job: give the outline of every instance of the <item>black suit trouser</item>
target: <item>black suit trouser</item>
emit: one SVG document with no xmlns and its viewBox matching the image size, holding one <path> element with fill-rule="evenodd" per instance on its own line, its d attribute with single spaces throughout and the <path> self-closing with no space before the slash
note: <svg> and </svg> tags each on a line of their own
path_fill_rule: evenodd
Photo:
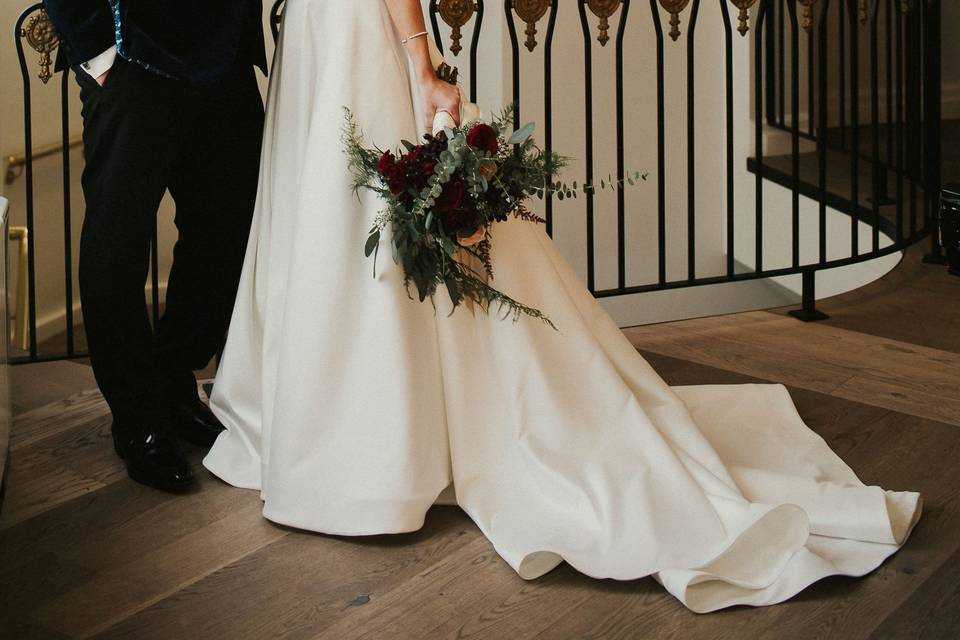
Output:
<svg viewBox="0 0 960 640">
<path fill-rule="evenodd" d="M 197 393 L 193 371 L 207 365 L 223 344 L 236 293 L 256 197 L 264 110 L 252 66 L 237 65 L 216 82 L 201 87 L 165 78 L 118 58 L 102 88 L 82 70 L 76 72 L 81 91 L 86 166 L 82 180 L 87 207 L 81 238 L 79 274 L 84 318 L 92 364 L 97 381 L 119 424 L 149 424 L 164 417 L 170 400 Z M 157 327 L 151 327 L 145 296 L 151 245 L 159 203 L 168 189 L 176 205 L 177 240 L 166 295 L 165 311 Z"/>
</svg>

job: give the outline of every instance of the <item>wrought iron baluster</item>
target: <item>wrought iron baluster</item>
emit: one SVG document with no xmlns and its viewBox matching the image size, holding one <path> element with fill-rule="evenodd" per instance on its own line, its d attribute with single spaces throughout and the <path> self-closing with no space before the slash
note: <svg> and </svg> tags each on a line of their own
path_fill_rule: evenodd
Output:
<svg viewBox="0 0 960 640">
<path fill-rule="evenodd" d="M 695 142 L 696 120 L 695 81 L 695 43 L 694 38 L 700 4 L 700 0 L 693 0 L 690 22 L 687 32 L 687 188 L 687 263 L 688 279 L 692 280 L 696 279 L 696 149 Z"/>
<path fill-rule="evenodd" d="M 616 39 L 616 123 L 617 157 L 617 179 L 620 186 L 617 190 L 617 227 L 618 249 L 618 285 L 622 290 L 626 285 L 626 252 L 625 239 L 626 213 L 624 183 L 626 177 L 625 170 L 625 148 L 624 143 L 625 131 L 624 122 L 625 118 L 624 109 L 624 38 L 630 6 L 630 0 L 623 0 Z"/>
<path fill-rule="evenodd" d="M 650 7 L 655 30 L 656 49 L 657 87 L 657 172 L 658 208 L 657 236 L 658 240 L 658 282 L 661 286 L 666 284 L 666 202 L 665 115 L 664 34 L 660 14 L 656 0 L 650 0 Z"/>
<path fill-rule="evenodd" d="M 940 240 L 940 232 L 938 220 L 941 179 L 940 173 L 941 159 L 940 123 L 941 119 L 941 0 L 926 0 L 920 3 L 921 9 L 923 40 L 923 151 L 922 182 L 924 193 L 924 217 L 925 229 L 930 235 L 930 251 L 924 258 L 925 263 L 946 264 L 946 260 Z"/>
<path fill-rule="evenodd" d="M 831 0 L 824 0 L 819 22 L 818 53 L 818 106 L 819 110 L 817 144 L 819 195 L 819 261 L 821 265 L 827 262 L 827 182 L 829 131 L 828 127 L 829 111 L 828 99 L 829 85 L 829 10 Z"/>
<path fill-rule="evenodd" d="M 792 115 L 791 138 L 791 170 L 792 174 L 791 197 L 792 210 L 791 217 L 791 227 L 792 263 L 794 268 L 798 268 L 800 264 L 800 155 L 799 134 L 800 102 L 799 33 L 799 28 L 795 2 L 787 1 L 791 38 L 791 109 Z"/>
<path fill-rule="evenodd" d="M 735 232 L 736 224 L 735 209 L 734 158 L 734 89 L 733 66 L 733 36 L 730 16 L 726 2 L 720 2 L 724 33 L 725 101 L 726 155 L 726 275 L 731 278 L 735 272 Z M 745 16 L 748 5 L 740 0 L 734 0 L 734 4 L 740 9 L 740 35 L 745 35 L 747 30 Z M 760 49 L 759 39 L 756 45 Z M 757 119 L 761 118 L 758 112 Z"/>
<path fill-rule="evenodd" d="M 544 149 L 549 156 L 553 151 L 553 138 L 552 69 L 552 58 L 554 38 L 558 7 L 558 0 L 551 0 L 544 50 L 544 96 L 545 100 L 544 109 L 545 118 L 544 129 Z M 545 199 L 546 232 L 551 236 L 553 235 L 553 206 L 554 202 L 552 192 L 548 192 Z M 554 176 L 550 176 L 551 181 Z"/>
<path fill-rule="evenodd" d="M 68 69 L 63 71 L 61 81 L 61 138 L 63 150 L 62 157 L 62 167 L 64 262 L 65 314 L 66 345 L 67 355 L 71 357 L 75 355 L 73 276 L 73 251 L 71 198 L 70 131 L 68 82 L 70 74 Z"/>
<path fill-rule="evenodd" d="M 579 0 L 578 3 L 584 51 L 584 106 L 585 110 L 584 121 L 585 149 L 585 184 L 594 186 L 594 164 L 593 109 L 592 46 L 590 28 L 586 13 L 586 0 Z M 594 210 L 595 206 L 594 189 L 585 194 L 586 222 L 587 282 L 588 290 L 595 292 L 595 245 Z"/>
<path fill-rule="evenodd" d="M 45 84 L 50 78 L 50 54 L 57 47 L 53 45 L 56 35 L 41 4 L 35 4 L 27 9 L 20 17 L 15 26 L 15 44 L 23 83 L 24 135 L 25 162 L 24 167 L 26 196 L 25 207 L 27 234 L 27 279 L 29 356 L 32 361 L 38 359 L 37 327 L 37 309 L 35 231 L 35 192 L 33 158 L 32 95 L 31 84 L 24 47 L 24 40 L 41 55 L 40 60 L 41 72 L 39 77 Z"/>
<path fill-rule="evenodd" d="M 859 224 L 860 216 L 859 193 L 860 126 L 859 111 L 860 107 L 859 92 L 859 51 L 858 8 L 853 2 L 849 2 L 850 62 L 851 143 L 850 162 L 850 184 L 851 246 L 851 257 L 859 256 Z"/>
<path fill-rule="evenodd" d="M 759 47 L 754 47 L 754 84 L 755 113 L 754 122 L 754 152 L 756 160 L 755 191 L 755 257 L 754 272 L 763 272 L 763 235 L 764 189 L 763 183 L 764 177 L 763 120 L 761 116 L 763 112 L 763 74 L 764 70 L 763 57 Z M 763 37 L 766 15 L 769 8 L 774 0 L 760 0 L 756 21 L 757 42 Z M 768 73 L 773 61 L 768 59 Z"/>
<path fill-rule="evenodd" d="M 880 142 L 879 83 L 879 41 L 878 28 L 879 0 L 871 0 L 868 10 L 868 15 L 870 34 L 870 48 L 871 122 L 871 192 L 872 204 L 872 251 L 876 253 L 879 249 L 880 225 L 881 171 L 879 146 Z"/>
</svg>

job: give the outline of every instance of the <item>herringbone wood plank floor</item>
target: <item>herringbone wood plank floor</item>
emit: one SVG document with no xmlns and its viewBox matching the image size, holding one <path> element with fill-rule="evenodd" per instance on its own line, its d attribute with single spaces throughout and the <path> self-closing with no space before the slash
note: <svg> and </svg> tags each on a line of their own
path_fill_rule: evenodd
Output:
<svg viewBox="0 0 960 640">
<path fill-rule="evenodd" d="M 232 488 L 201 472 L 199 490 L 175 498 L 129 482 L 110 447 L 108 410 L 86 374 L 76 374 L 79 388 L 66 395 L 70 368 L 16 371 L 33 389 L 23 388 L 13 435 L 8 495 L 0 520 L 0 637 L 19 638 L 507 638 L 949 638 L 960 634 L 960 381 L 960 281 L 922 264 L 912 253 L 900 268 L 881 282 L 824 304 L 832 319 L 806 326 L 776 313 L 753 313 L 627 330 L 627 334 L 671 385 L 771 381 L 787 384 L 803 418 L 869 483 L 924 492 L 926 512 L 906 547 L 873 574 L 861 580 L 836 578 L 823 581 L 786 604 L 763 609 L 739 608 L 705 616 L 690 614 L 650 579 L 622 582 L 592 580 L 563 565 L 542 579 L 525 583 L 504 564 L 469 519 L 454 507 L 433 508 L 423 529 L 415 534 L 355 539 L 310 534 L 275 526 L 261 519 L 257 494 Z M 196 463 L 202 452 L 189 452 Z"/>
</svg>

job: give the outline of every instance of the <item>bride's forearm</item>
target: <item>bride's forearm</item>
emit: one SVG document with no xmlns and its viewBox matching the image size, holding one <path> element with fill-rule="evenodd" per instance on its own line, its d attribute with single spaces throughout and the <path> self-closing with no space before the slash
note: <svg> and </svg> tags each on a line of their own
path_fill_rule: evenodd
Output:
<svg viewBox="0 0 960 640">
<path fill-rule="evenodd" d="M 425 32 L 426 28 L 420 0 L 384 0 L 387 6 L 394 24 L 398 33 L 404 38 Z M 404 45 L 413 63 L 418 79 L 422 81 L 435 78 L 435 72 L 430 58 L 427 35 L 408 40 Z"/>
</svg>

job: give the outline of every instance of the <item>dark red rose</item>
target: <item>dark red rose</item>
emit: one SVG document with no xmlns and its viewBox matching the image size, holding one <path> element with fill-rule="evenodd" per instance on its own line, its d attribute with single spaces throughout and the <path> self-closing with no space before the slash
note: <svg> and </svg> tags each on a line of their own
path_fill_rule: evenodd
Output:
<svg viewBox="0 0 960 640">
<path fill-rule="evenodd" d="M 437 213 L 445 213 L 455 209 L 461 208 L 465 193 L 465 187 L 462 181 L 451 181 L 446 183 L 440 196 L 436 198 L 434 208 Z"/>
<path fill-rule="evenodd" d="M 380 158 L 378 164 L 378 172 L 385 177 L 389 177 L 391 172 L 396 164 L 396 160 L 392 152 L 388 150 L 383 153 Z"/>
<path fill-rule="evenodd" d="M 442 193 L 435 201 L 434 210 L 442 222 L 445 231 L 449 234 L 454 234 L 464 229 L 475 225 L 475 212 L 472 208 L 467 206 L 467 196 L 466 187 L 461 180 L 447 182 Z"/>
<path fill-rule="evenodd" d="M 387 177 L 388 186 L 392 194 L 397 195 L 405 190 L 405 183 L 403 174 L 400 171 L 394 170 L 391 175 Z"/>
<path fill-rule="evenodd" d="M 378 162 L 378 171 L 384 178 L 391 192 L 396 195 L 404 191 L 406 182 L 403 164 L 403 157 L 399 162 L 395 157 L 391 151 L 386 151 L 381 156 Z"/>
<path fill-rule="evenodd" d="M 469 146 L 475 149 L 489 152 L 491 154 L 495 154 L 499 151 L 499 146 L 496 132 L 491 126 L 484 123 L 479 123 L 472 128 L 468 133 L 466 139 Z"/>
</svg>

